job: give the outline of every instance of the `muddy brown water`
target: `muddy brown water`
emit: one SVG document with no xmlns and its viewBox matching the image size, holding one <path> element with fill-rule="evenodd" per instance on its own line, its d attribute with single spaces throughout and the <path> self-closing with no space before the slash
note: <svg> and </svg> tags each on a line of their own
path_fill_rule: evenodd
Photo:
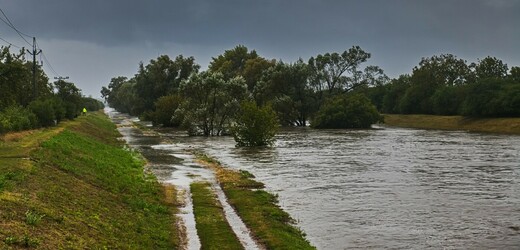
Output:
<svg viewBox="0 0 520 250">
<path fill-rule="evenodd" d="M 274 147 L 248 150 L 236 148 L 232 137 L 217 137 L 211 138 L 187 137 L 183 131 L 163 129 L 157 130 L 176 147 L 201 149 L 231 168 L 243 169 L 252 173 L 271 191 L 278 194 L 281 206 L 297 220 L 297 225 L 307 233 L 307 238 L 319 249 L 507 249 L 520 249 L 520 136 L 378 127 L 372 130 L 316 130 L 305 128 L 280 131 Z M 168 167 L 157 172 L 165 176 L 174 176 L 177 169 Z M 146 144 L 153 148 L 154 140 L 148 137 Z"/>
</svg>

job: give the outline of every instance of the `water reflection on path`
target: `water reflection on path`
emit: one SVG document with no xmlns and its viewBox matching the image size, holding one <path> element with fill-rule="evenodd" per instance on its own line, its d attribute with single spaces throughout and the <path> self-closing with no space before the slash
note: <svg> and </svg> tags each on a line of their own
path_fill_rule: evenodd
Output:
<svg viewBox="0 0 520 250">
<path fill-rule="evenodd" d="M 285 130 L 278 134 L 275 148 L 248 150 L 234 148 L 234 140 L 228 137 L 212 138 L 190 138 L 174 132 L 169 134 L 171 139 L 187 146 L 200 148 L 229 166 L 250 171 L 271 190 L 279 194 L 282 207 L 299 221 L 299 225 L 308 235 L 309 240 L 320 249 L 384 248 L 405 249 L 445 248 L 456 249 L 484 249 L 488 248 L 513 249 L 520 247 L 520 136 L 515 136 L 389 128 L 383 128 L 376 130 L 321 130 L 301 129 Z"/>
</svg>

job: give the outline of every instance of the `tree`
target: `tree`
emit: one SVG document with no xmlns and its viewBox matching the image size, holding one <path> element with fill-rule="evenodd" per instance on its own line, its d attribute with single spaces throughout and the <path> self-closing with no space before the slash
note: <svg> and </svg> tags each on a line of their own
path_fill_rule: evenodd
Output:
<svg viewBox="0 0 520 250">
<path fill-rule="evenodd" d="M 399 104 L 406 91 L 411 85 L 411 79 L 410 75 L 402 75 L 397 78 L 392 80 L 386 87 L 386 92 L 383 98 L 382 109 L 383 113 L 389 113 L 393 114 L 400 113 Z"/>
<path fill-rule="evenodd" d="M 181 120 L 179 119 L 172 119 L 176 110 L 179 106 L 182 101 L 182 97 L 178 94 L 163 96 L 158 99 L 155 104 L 155 110 L 153 115 L 153 119 L 152 121 L 154 125 L 162 125 L 166 127 L 176 127 L 180 126 Z"/>
<path fill-rule="evenodd" d="M 181 83 L 180 92 L 183 97 L 183 101 L 177 110 L 174 115 L 174 119 L 183 119 L 182 126 L 187 129 L 190 135 L 196 135 L 213 136 L 225 134 L 231 123 L 234 116 L 239 111 L 240 102 L 247 97 L 247 88 L 243 77 L 236 77 L 229 80 L 225 80 L 223 74 L 219 72 L 218 73 L 206 71 L 199 74 L 193 74 L 186 80 Z"/>
<path fill-rule="evenodd" d="M 428 58 L 424 58 L 419 62 L 419 66 L 414 67 L 412 75 L 412 82 L 415 83 L 427 82 L 430 84 L 442 86 L 445 85 L 451 86 L 456 85 L 463 85 L 469 82 L 472 82 L 473 76 L 470 69 L 465 60 L 459 59 L 455 56 L 451 54 L 441 54 L 441 55 Z M 417 76 L 421 77 L 418 79 L 413 79 Z"/>
<path fill-rule="evenodd" d="M 316 103 L 313 89 L 310 87 L 308 79 L 310 74 L 307 64 L 300 60 L 292 64 L 287 64 L 280 61 L 275 66 L 268 69 L 263 75 L 254 91 L 254 95 L 256 100 L 259 105 L 271 104 L 278 116 L 279 120 L 283 126 L 306 126 L 307 120 L 315 111 Z"/>
<path fill-rule="evenodd" d="M 226 50 L 223 54 L 213 58 L 209 65 L 209 71 L 214 72 L 219 72 L 223 74 L 223 78 L 227 80 L 237 76 L 243 76 L 243 72 L 246 67 L 247 61 L 251 59 L 255 59 L 259 57 L 255 50 L 249 51 L 248 52 L 248 48 L 242 45 L 239 45 L 234 48 L 230 50 Z"/>
<path fill-rule="evenodd" d="M 516 66 L 512 67 L 511 66 L 509 78 L 513 80 L 515 82 L 520 83 L 520 67 Z"/>
<path fill-rule="evenodd" d="M 333 129 L 348 128 L 368 128 L 373 124 L 382 121 L 382 118 L 375 107 L 366 96 L 359 94 L 342 94 L 334 97 L 326 101 L 320 109 L 313 120 L 311 122 L 311 126 L 315 128 L 329 128 Z"/>
<path fill-rule="evenodd" d="M 65 108 L 65 117 L 69 119 L 74 119 L 79 113 L 81 108 L 82 101 L 82 97 L 81 90 L 74 85 L 74 83 L 61 80 L 59 80 L 54 83 L 56 90 L 56 96 L 61 99 Z"/>
<path fill-rule="evenodd" d="M 135 93 L 143 102 L 144 110 L 137 115 L 147 111 L 150 112 L 154 110 L 154 104 L 159 97 L 177 93 L 181 82 L 189 77 L 192 73 L 196 73 L 200 67 L 199 65 L 195 64 L 195 60 L 192 56 L 186 58 L 181 55 L 177 56 L 173 62 L 167 55 L 162 55 L 154 60 L 150 60 L 149 64 L 145 66 L 141 63 L 138 72 L 135 77 Z"/>
<path fill-rule="evenodd" d="M 240 111 L 236 118 L 232 129 L 234 138 L 237 143 L 237 146 L 243 146 L 247 147 L 272 145 L 276 133 L 278 128 L 278 124 L 276 115 L 270 106 L 258 107 L 254 101 L 245 101 L 241 103 Z"/>
<path fill-rule="evenodd" d="M 493 57 L 488 56 L 482 60 L 479 60 L 478 64 L 472 64 L 472 66 L 475 70 L 476 77 L 479 79 L 494 78 L 502 79 L 507 76 L 508 68 L 507 64 L 503 64 L 502 60 Z"/>
<path fill-rule="evenodd" d="M 315 57 L 311 57 L 308 62 L 310 69 L 311 69 L 312 83 L 318 92 L 327 91 L 331 93 L 335 91 L 349 91 L 355 88 L 361 84 L 361 76 L 362 72 L 358 70 L 359 66 L 370 58 L 370 53 L 365 52 L 358 46 L 354 46 L 341 54 L 335 53 L 327 53 L 323 55 L 320 54 Z"/>
</svg>

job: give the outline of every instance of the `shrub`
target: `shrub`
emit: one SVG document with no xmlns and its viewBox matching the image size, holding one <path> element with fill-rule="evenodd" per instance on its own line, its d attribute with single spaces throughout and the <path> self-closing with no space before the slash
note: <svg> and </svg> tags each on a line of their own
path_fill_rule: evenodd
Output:
<svg viewBox="0 0 520 250">
<path fill-rule="evenodd" d="M 56 116 L 56 112 L 54 108 L 55 105 L 51 99 L 39 99 L 34 101 L 29 104 L 29 109 L 35 114 L 38 119 L 40 127 L 41 126 L 51 126 L 55 124 Z"/>
<path fill-rule="evenodd" d="M 377 111 L 377 110 L 367 97 L 361 94 L 356 94 L 352 95 L 340 95 L 327 100 L 320 109 L 311 123 L 311 126 L 315 128 L 331 128 L 335 129 L 344 128 L 369 128 L 373 124 L 382 121 L 382 116 Z"/>
<path fill-rule="evenodd" d="M 155 110 L 152 116 L 152 121 L 155 126 L 161 124 L 166 127 L 176 127 L 180 126 L 182 119 L 178 119 L 172 120 L 172 118 L 175 112 L 182 100 L 182 98 L 178 95 L 166 95 L 168 96 L 163 96 L 158 99 L 155 103 Z"/>
<path fill-rule="evenodd" d="M 234 138 L 238 146 L 244 146 L 248 147 L 255 146 L 262 146 L 271 145 L 274 141 L 274 135 L 276 134 L 278 127 L 277 116 L 270 106 L 258 107 L 255 102 L 247 101 L 243 101 L 241 105 L 240 111 L 236 118 L 236 123 L 232 129 Z"/>
<path fill-rule="evenodd" d="M 17 131 L 29 129 L 37 127 L 37 119 L 35 115 L 30 111 L 22 107 L 16 106 L 11 106 L 0 112 L 0 133 L 5 133 L 11 131 Z"/>
</svg>

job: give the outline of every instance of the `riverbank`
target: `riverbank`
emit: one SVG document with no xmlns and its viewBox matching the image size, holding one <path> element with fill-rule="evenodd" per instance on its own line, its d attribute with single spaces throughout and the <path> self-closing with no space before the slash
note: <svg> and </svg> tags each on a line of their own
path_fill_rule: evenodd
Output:
<svg viewBox="0 0 520 250">
<path fill-rule="evenodd" d="M 25 247 L 36 247 L 46 249 L 60 249 L 64 248 L 79 249 L 91 248 L 98 249 L 175 249 L 179 247 L 179 236 L 175 227 L 175 191 L 170 187 L 162 187 L 152 175 L 143 174 L 145 162 L 139 155 L 128 149 L 117 139 L 120 135 L 114 126 L 102 112 L 94 112 L 51 128 L 7 134 L 0 138 L 0 248 L 5 249 Z"/>
<path fill-rule="evenodd" d="M 389 126 L 413 128 L 428 129 L 451 130 L 461 130 L 473 132 L 499 133 L 508 134 L 520 134 L 520 118 L 471 118 L 459 116 L 446 116 L 424 115 L 406 115 L 384 114 L 385 124 Z"/>
</svg>

